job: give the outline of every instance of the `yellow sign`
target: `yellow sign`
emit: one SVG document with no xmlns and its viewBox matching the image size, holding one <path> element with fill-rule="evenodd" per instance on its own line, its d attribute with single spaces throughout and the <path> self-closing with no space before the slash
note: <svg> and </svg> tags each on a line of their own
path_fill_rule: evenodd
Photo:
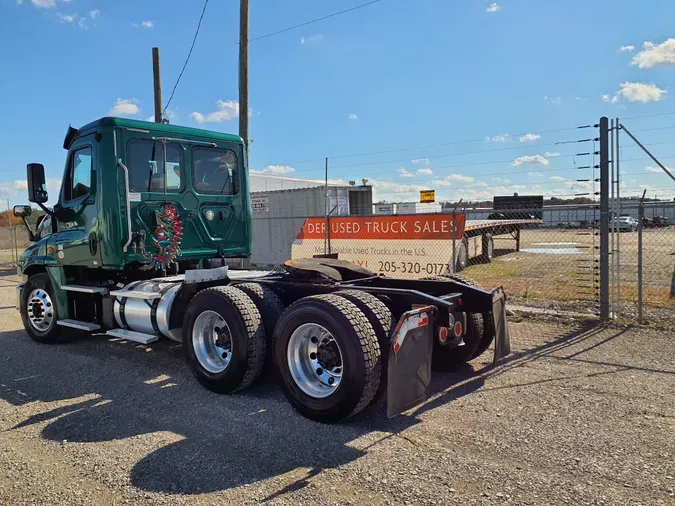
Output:
<svg viewBox="0 0 675 506">
<path fill-rule="evenodd" d="M 423 203 L 431 203 L 435 202 L 435 190 L 423 190 L 421 191 L 420 192 L 420 202 Z"/>
</svg>

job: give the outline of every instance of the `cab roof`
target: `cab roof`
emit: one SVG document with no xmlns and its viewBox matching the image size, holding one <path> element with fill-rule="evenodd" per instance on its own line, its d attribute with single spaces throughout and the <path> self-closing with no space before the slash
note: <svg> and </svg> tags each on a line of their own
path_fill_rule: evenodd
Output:
<svg viewBox="0 0 675 506">
<path fill-rule="evenodd" d="M 95 129 L 98 127 L 111 127 L 133 128 L 150 130 L 167 134 L 206 138 L 216 140 L 233 142 L 243 144 L 243 139 L 237 135 L 195 128 L 162 123 L 157 123 L 124 118 L 112 117 L 103 117 L 92 122 L 78 129 L 78 132 L 82 132 Z"/>
</svg>

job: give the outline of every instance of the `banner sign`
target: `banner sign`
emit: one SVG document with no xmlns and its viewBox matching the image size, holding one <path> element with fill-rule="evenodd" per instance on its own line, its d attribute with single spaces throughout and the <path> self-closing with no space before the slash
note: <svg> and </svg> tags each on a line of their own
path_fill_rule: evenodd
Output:
<svg viewBox="0 0 675 506">
<path fill-rule="evenodd" d="M 467 216 L 460 214 L 455 215 L 457 223 L 453 224 L 453 215 L 449 214 L 409 215 L 407 216 L 353 216 L 330 218 L 330 240 L 332 253 L 338 253 L 338 258 L 352 262 L 374 272 L 388 275 L 393 277 L 413 279 L 451 272 L 453 231 L 456 241 L 462 240 Z M 292 246 L 292 259 L 310 258 L 315 255 L 325 253 L 326 239 L 326 220 L 322 217 L 306 219 Z"/>
</svg>

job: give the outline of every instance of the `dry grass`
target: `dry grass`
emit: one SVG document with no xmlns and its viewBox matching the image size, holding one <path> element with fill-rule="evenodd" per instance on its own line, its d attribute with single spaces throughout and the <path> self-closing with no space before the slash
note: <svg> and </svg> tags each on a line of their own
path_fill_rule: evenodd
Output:
<svg viewBox="0 0 675 506">
<path fill-rule="evenodd" d="M 523 297 L 564 301 L 573 300 L 596 300 L 599 283 L 599 237 L 594 230 L 537 229 L 521 231 L 521 250 L 539 249 L 539 252 L 519 251 L 498 251 L 493 263 L 472 265 L 463 273 L 486 286 L 502 285 L 512 295 Z M 675 226 L 667 229 L 645 229 L 643 237 L 644 249 L 643 267 L 645 304 L 657 307 L 675 307 L 675 299 L 670 297 L 670 289 L 675 261 Z M 621 295 L 624 300 L 633 301 L 637 299 L 637 232 L 620 234 Z M 513 241 L 495 240 L 497 248 L 513 247 Z M 551 252 L 561 249 L 575 248 L 568 254 L 555 254 Z"/>
</svg>

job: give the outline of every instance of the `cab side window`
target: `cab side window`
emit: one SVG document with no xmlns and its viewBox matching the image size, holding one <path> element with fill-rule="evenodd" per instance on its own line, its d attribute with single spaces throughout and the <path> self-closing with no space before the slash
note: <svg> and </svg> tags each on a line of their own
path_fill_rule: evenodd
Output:
<svg viewBox="0 0 675 506">
<path fill-rule="evenodd" d="M 166 164 L 164 160 L 164 151 L 162 142 L 158 140 L 133 139 L 127 142 L 127 164 L 130 174 L 130 190 L 137 192 L 160 192 L 164 190 L 164 165 L 166 169 L 166 189 L 170 192 L 179 192 L 182 188 L 182 162 L 183 151 L 179 145 L 172 143 L 166 143 Z"/>
<path fill-rule="evenodd" d="M 91 190 L 92 152 L 91 147 L 87 146 L 82 148 L 74 150 L 70 156 L 67 175 L 64 187 L 64 199 L 66 202 L 78 199 L 89 194 Z"/>
<path fill-rule="evenodd" d="M 47 235 L 52 233 L 52 229 L 51 218 L 49 215 L 43 215 L 42 217 L 38 218 L 36 234 L 35 234 L 38 239 L 42 239 Z"/>
</svg>

